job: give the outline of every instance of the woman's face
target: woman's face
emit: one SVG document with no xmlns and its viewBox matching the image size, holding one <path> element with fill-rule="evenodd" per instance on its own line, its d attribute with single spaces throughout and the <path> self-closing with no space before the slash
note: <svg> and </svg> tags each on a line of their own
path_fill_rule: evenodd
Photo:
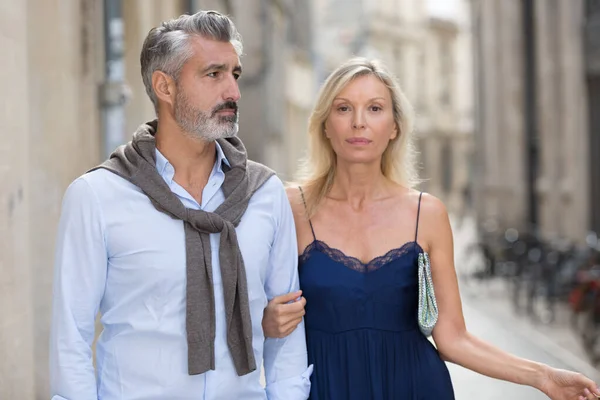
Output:
<svg viewBox="0 0 600 400">
<path fill-rule="evenodd" d="M 339 161 L 345 161 L 349 163 L 367 163 L 380 162 L 382 156 L 390 141 L 398 135 L 398 130 L 394 120 L 392 101 L 390 91 L 379 79 L 371 75 L 365 75 L 352 80 L 333 100 L 331 111 L 325 123 L 325 135 L 330 141 Z"/>
</svg>

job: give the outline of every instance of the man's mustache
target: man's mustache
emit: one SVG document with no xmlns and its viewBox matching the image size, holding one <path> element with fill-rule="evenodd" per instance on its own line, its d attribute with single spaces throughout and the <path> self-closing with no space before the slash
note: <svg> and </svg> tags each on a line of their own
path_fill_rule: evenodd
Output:
<svg viewBox="0 0 600 400">
<path fill-rule="evenodd" d="M 227 101 L 215 107 L 212 112 L 212 116 L 215 116 L 216 113 L 222 110 L 223 110 L 227 109 L 234 110 L 235 114 L 237 114 L 238 110 L 238 106 L 236 102 L 231 101 Z"/>
</svg>

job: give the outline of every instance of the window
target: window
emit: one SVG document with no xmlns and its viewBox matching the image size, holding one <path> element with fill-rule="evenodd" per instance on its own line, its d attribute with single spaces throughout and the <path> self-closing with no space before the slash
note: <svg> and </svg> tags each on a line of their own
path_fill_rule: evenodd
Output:
<svg viewBox="0 0 600 400">
<path fill-rule="evenodd" d="M 454 71 L 452 48 L 452 43 L 448 40 L 440 40 L 439 43 L 440 47 L 439 56 L 440 91 L 440 102 L 443 106 L 447 106 L 451 105 L 452 95 L 451 93 L 452 89 L 452 83 Z"/>
<path fill-rule="evenodd" d="M 449 193 L 452 189 L 453 183 L 453 172 L 452 147 L 449 140 L 446 140 L 442 147 L 441 161 L 440 165 L 442 169 L 441 173 L 442 179 L 442 188 L 445 193 Z"/>
<path fill-rule="evenodd" d="M 600 13 L 600 0 L 587 0 L 586 7 L 586 14 L 589 16 Z"/>
<path fill-rule="evenodd" d="M 400 83 L 400 86 L 403 87 L 404 81 L 404 71 L 403 60 L 402 47 L 399 45 L 394 48 L 393 54 L 395 69 L 394 73 L 398 79 Z"/>
</svg>

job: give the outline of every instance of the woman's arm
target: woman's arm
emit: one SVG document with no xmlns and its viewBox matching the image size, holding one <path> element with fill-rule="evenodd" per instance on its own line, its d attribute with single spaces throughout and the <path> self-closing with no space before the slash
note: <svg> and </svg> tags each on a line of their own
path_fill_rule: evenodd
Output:
<svg viewBox="0 0 600 400">
<path fill-rule="evenodd" d="M 303 292 L 299 291 L 278 296 L 270 300 L 264 312 L 262 324 L 265 337 L 276 338 L 284 338 L 291 334 L 302 321 L 305 312 L 304 308 L 307 300 L 301 296 Z M 286 193 L 293 213 L 296 232 L 297 237 L 307 234 L 302 230 L 306 228 L 306 218 L 303 210 L 303 206 L 299 189 L 296 187 L 286 189 Z"/>
<path fill-rule="evenodd" d="M 553 399 L 574 399 L 587 398 L 591 399 L 596 398 L 584 390 L 600 392 L 594 382 L 580 374 L 554 369 L 546 365 L 514 356 L 472 335 L 467 331 L 464 319 L 457 278 L 454 266 L 453 237 L 446 208 L 441 201 L 430 195 L 423 195 L 420 217 L 419 240 L 424 248 L 429 254 L 431 263 L 433 282 L 439 310 L 439 319 L 433 331 L 433 338 L 440 353 L 444 359 L 486 376 L 536 388 L 544 392 Z"/>
</svg>

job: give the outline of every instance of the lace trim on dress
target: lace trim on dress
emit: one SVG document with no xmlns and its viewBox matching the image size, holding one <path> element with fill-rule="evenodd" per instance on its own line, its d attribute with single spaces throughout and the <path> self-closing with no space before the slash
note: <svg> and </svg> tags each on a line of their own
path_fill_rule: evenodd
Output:
<svg viewBox="0 0 600 400">
<path fill-rule="evenodd" d="M 301 263 L 306 262 L 310 257 L 313 250 L 318 251 L 326 255 L 333 260 L 342 264 L 348 268 L 359 272 L 366 273 L 377 270 L 384 266 L 401 257 L 410 251 L 416 250 L 421 251 L 419 244 L 414 241 L 408 242 L 398 248 L 391 249 L 384 255 L 375 258 L 367 263 L 363 263 L 362 261 L 355 257 L 348 256 L 339 250 L 328 246 L 326 243 L 319 240 L 315 240 L 305 248 L 299 259 Z"/>
</svg>

